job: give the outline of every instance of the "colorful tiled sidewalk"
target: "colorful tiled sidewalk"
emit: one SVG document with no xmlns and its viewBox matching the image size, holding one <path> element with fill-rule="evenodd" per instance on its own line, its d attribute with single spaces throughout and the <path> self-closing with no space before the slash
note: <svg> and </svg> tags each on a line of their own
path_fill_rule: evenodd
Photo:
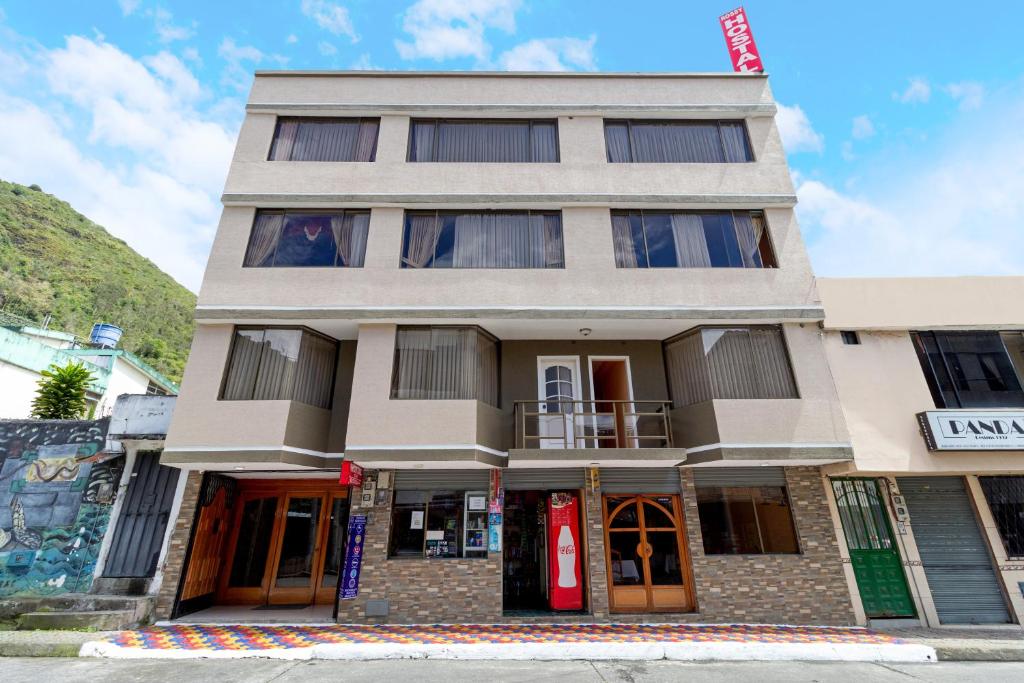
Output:
<svg viewBox="0 0 1024 683">
<path fill-rule="evenodd" d="M 118 633 L 83 645 L 82 656 L 139 658 L 192 657 L 266 657 L 300 659 L 470 658 L 475 659 L 665 659 L 695 660 L 790 659 L 829 661 L 935 661 L 935 650 L 892 636 L 860 628 L 758 625 L 585 624 L 492 624 L 486 625 L 168 625 Z"/>
</svg>

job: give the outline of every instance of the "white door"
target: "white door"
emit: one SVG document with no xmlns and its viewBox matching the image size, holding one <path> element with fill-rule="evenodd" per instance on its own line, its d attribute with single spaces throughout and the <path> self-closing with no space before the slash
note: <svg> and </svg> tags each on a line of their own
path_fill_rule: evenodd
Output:
<svg viewBox="0 0 1024 683">
<path fill-rule="evenodd" d="M 539 411 L 538 424 L 541 448 L 566 448 L 585 447 L 583 442 L 577 442 L 574 427 L 576 421 L 575 414 L 582 411 L 580 376 L 580 363 L 578 357 L 538 357 L 538 391 Z"/>
</svg>

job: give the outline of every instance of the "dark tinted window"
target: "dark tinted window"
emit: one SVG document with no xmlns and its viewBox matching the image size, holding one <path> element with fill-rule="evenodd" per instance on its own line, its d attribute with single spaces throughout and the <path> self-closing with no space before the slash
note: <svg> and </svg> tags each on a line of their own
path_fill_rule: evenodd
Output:
<svg viewBox="0 0 1024 683">
<path fill-rule="evenodd" d="M 428 120 L 414 120 L 411 125 L 408 159 L 413 162 L 482 162 L 537 163 L 558 161 L 557 123 L 553 120 L 452 120 L 432 119 Z"/>
<path fill-rule="evenodd" d="M 703 163 L 748 162 L 753 160 L 745 124 L 741 121 L 658 121 L 636 120 L 606 120 L 605 125 L 606 148 L 608 161 L 614 163 Z"/>
<path fill-rule="evenodd" d="M 1000 476 L 996 477 L 980 477 L 979 479 L 1006 550 L 1008 556 L 1012 558 L 1024 557 L 1024 476 Z"/>
<path fill-rule="evenodd" d="M 937 408 L 1024 407 L 1024 390 L 1009 351 L 1018 339 L 1019 333 L 1001 333 L 994 331 L 972 331 L 968 332 L 917 332 L 913 337 L 921 364 Z"/>
<path fill-rule="evenodd" d="M 785 487 L 775 486 L 755 487 L 697 487 L 696 494 L 705 553 L 709 555 L 722 554 L 747 554 L 798 553 L 799 549 L 789 500 Z"/>
</svg>

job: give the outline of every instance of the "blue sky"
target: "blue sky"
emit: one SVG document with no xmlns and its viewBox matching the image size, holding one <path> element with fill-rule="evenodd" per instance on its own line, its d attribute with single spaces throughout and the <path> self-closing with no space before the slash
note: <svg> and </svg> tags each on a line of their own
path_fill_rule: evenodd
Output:
<svg viewBox="0 0 1024 683">
<path fill-rule="evenodd" d="M 254 68 L 535 69 L 626 71 L 728 71 L 731 67 L 716 17 L 738 5 L 733 0 L 648 2 L 489 0 L 281 0 L 277 2 L 177 2 L 150 0 L 0 2 L 0 178 L 41 185 L 105 226 L 193 290 L 197 289 L 220 211 L 218 200 Z M 1024 54 L 1017 47 L 1024 8 L 1013 3 L 889 2 L 835 3 L 751 0 L 744 3 L 780 108 L 779 121 L 800 201 L 798 212 L 816 271 L 822 275 L 1024 274 Z"/>
</svg>

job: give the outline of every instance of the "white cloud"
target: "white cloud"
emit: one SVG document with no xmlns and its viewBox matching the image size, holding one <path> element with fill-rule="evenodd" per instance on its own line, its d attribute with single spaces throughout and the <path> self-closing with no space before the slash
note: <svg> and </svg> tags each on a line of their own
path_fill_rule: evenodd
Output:
<svg viewBox="0 0 1024 683">
<path fill-rule="evenodd" d="M 198 287 L 209 246 L 221 209 L 218 198 L 232 153 L 241 106 L 217 113 L 234 121 L 227 125 L 196 109 L 210 98 L 183 62 L 167 51 L 137 60 L 109 44 L 72 35 L 63 47 L 30 55 L 31 68 L 24 78 L 47 90 L 38 103 L 26 99 L 24 83 L 0 88 L 0 177 L 24 183 L 37 183 L 105 227 L 194 291 Z"/>
<path fill-rule="evenodd" d="M 187 47 L 182 52 L 182 58 L 201 67 L 203 62 L 197 49 L 193 47 Z"/>
<path fill-rule="evenodd" d="M 411 37 L 411 41 L 396 40 L 395 45 L 400 57 L 407 60 L 426 58 L 441 61 L 447 59 L 471 57 L 483 63 L 490 58 L 491 46 L 484 37 L 486 30 L 493 28 L 510 34 L 515 32 L 515 13 L 521 5 L 521 0 L 417 0 L 403 15 L 402 29 Z"/>
<path fill-rule="evenodd" d="M 347 8 L 325 0 L 303 0 L 301 4 L 301 11 L 321 28 L 335 35 L 345 35 L 354 43 L 359 41 L 359 37 L 356 32 Z"/>
<path fill-rule="evenodd" d="M 159 7 L 152 11 L 156 32 L 160 41 L 166 43 L 183 40 L 190 38 L 195 34 L 194 25 L 190 28 L 173 24 L 173 15 L 164 8 Z"/>
<path fill-rule="evenodd" d="M 980 108 L 984 97 L 985 91 L 983 86 L 979 83 L 967 81 L 956 83 L 949 83 L 944 89 L 951 97 L 959 101 L 959 108 L 963 111 L 975 110 Z"/>
<path fill-rule="evenodd" d="M 294 34 L 289 34 L 286 38 L 286 43 L 289 44 L 294 44 L 298 42 L 299 41 L 298 37 Z"/>
<path fill-rule="evenodd" d="M 597 36 L 591 35 L 588 39 L 568 38 L 535 39 L 518 45 L 500 55 L 498 61 L 503 69 L 514 71 L 567 71 L 575 69 L 596 70 L 594 50 Z"/>
<path fill-rule="evenodd" d="M 348 67 L 353 70 L 379 70 L 380 68 L 372 63 L 371 57 L 369 53 L 363 53 Z"/>
<path fill-rule="evenodd" d="M 317 46 L 318 51 L 321 55 L 326 56 L 332 56 L 337 54 L 338 50 L 334 45 L 326 41 L 320 41 Z"/>
<path fill-rule="evenodd" d="M 901 93 L 893 93 L 893 99 L 902 103 L 925 103 L 929 101 L 931 94 L 931 87 L 926 79 L 920 78 L 910 78 L 907 88 Z"/>
<path fill-rule="evenodd" d="M 140 0 L 118 0 L 118 3 L 122 12 L 123 16 L 127 16 L 133 14 L 140 4 Z"/>
<path fill-rule="evenodd" d="M 222 75 L 222 82 L 240 91 L 247 90 L 251 82 L 254 68 L 265 60 L 270 60 L 282 64 L 288 60 L 278 55 L 266 55 L 256 47 L 249 45 L 238 45 L 231 37 L 225 37 L 218 48 L 218 55 L 225 61 L 226 65 Z"/>
<path fill-rule="evenodd" d="M 852 128 L 851 135 L 856 139 L 865 139 L 873 136 L 876 132 L 873 124 L 869 116 L 865 115 L 861 115 L 854 118 L 852 124 Z"/>
<path fill-rule="evenodd" d="M 778 111 L 776 121 L 785 150 L 790 154 L 807 151 L 821 153 L 824 148 L 824 137 L 814 130 L 807 116 L 799 105 L 789 106 L 778 104 Z"/>
</svg>

